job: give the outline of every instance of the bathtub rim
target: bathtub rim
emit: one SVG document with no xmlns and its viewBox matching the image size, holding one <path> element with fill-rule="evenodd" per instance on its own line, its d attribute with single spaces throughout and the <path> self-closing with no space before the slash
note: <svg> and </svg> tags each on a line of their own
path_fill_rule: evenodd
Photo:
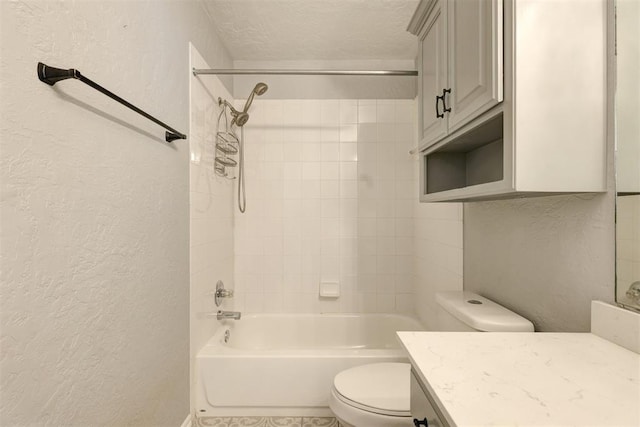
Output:
<svg viewBox="0 0 640 427">
<path fill-rule="evenodd" d="M 427 330 L 419 319 L 416 317 L 398 313 L 248 313 L 239 320 L 233 320 L 227 319 L 219 321 L 219 326 L 214 334 L 196 354 L 196 358 L 203 356 L 219 355 L 240 356 L 244 354 L 256 355 L 257 354 L 283 354 L 283 352 L 301 354 L 308 352 L 329 351 L 365 351 L 369 352 L 378 351 L 393 351 L 403 347 L 393 348 L 365 348 L 343 347 L 314 347 L 302 349 L 293 349 L 289 348 L 277 349 L 250 349 L 238 348 L 221 344 L 222 338 L 226 331 L 233 327 L 236 322 L 240 322 L 244 319 L 275 318 L 297 318 L 301 317 L 310 318 L 372 318 L 376 317 L 401 319 L 413 323 L 416 328 L 411 330 Z M 395 340 L 400 343 L 396 333 Z M 397 331 L 402 331 L 405 329 L 400 329 Z"/>
</svg>

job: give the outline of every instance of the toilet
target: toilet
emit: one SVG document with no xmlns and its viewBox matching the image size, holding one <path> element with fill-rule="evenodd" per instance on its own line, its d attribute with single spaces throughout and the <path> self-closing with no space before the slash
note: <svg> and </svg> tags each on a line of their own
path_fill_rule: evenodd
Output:
<svg viewBox="0 0 640 427">
<path fill-rule="evenodd" d="M 343 427 L 408 427 L 414 425 L 410 412 L 410 363 L 377 363 L 354 367 L 340 372 L 335 376 L 329 399 L 329 407 Z M 526 319 L 492 301 L 471 292 L 456 291 L 436 293 L 436 299 L 438 306 L 437 318 L 439 331 L 515 332 L 534 332 L 534 325 Z"/>
</svg>

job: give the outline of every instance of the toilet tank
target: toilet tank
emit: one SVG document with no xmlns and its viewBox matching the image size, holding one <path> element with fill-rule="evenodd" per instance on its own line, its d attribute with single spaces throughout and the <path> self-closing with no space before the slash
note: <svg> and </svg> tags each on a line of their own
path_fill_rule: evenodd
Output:
<svg viewBox="0 0 640 427">
<path fill-rule="evenodd" d="M 473 293 L 464 291 L 453 291 L 436 293 L 436 300 L 439 306 L 438 319 L 440 329 L 446 331 L 470 331 L 493 332 L 534 332 L 534 326 L 530 321 L 498 304 L 490 300 Z"/>
</svg>

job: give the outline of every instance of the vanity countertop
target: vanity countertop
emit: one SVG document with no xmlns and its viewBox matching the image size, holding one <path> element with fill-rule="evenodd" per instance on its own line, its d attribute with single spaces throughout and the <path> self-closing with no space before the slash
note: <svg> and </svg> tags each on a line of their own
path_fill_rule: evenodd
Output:
<svg viewBox="0 0 640 427">
<path fill-rule="evenodd" d="M 617 426 L 640 426 L 640 355 L 590 333 L 397 332 L 400 340 L 408 353 L 414 369 L 451 426 Z"/>
</svg>

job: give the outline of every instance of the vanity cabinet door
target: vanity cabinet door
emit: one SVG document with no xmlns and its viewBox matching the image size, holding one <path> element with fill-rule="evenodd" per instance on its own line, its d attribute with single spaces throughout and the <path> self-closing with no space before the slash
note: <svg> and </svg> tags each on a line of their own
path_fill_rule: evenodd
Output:
<svg viewBox="0 0 640 427">
<path fill-rule="evenodd" d="M 502 0 L 448 0 L 447 14 L 448 88 L 451 92 L 446 94 L 445 100 L 447 109 L 449 133 L 467 123 L 503 100 L 503 48 L 503 23 Z"/>
<path fill-rule="evenodd" d="M 420 44 L 419 60 L 421 73 L 420 82 L 421 116 L 422 129 L 421 130 L 422 142 L 429 141 L 433 143 L 441 139 L 447 135 L 447 119 L 444 113 L 444 107 L 442 97 L 442 93 L 447 84 L 446 80 L 447 76 L 446 37 L 445 25 L 446 21 L 446 10 L 444 0 L 436 2 L 436 3 L 424 28 Z"/>
<path fill-rule="evenodd" d="M 448 425 L 436 411 L 434 405 L 431 401 L 416 375 L 412 369 L 411 374 L 410 407 L 411 415 L 415 426 L 444 427 L 448 427 Z"/>
</svg>

